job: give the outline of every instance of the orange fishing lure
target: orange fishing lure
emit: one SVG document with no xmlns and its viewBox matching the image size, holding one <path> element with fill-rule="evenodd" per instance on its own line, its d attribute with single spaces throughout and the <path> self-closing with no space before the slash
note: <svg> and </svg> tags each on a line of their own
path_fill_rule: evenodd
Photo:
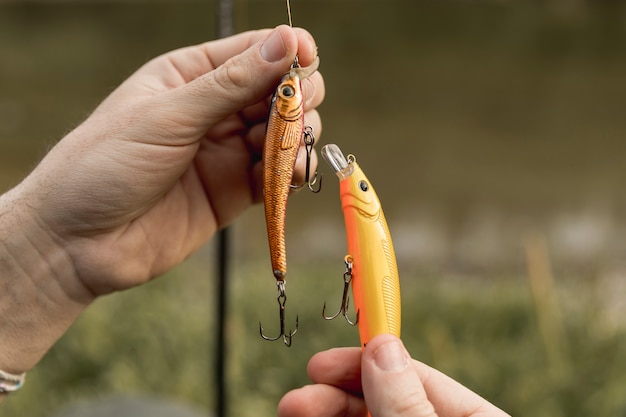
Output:
<svg viewBox="0 0 626 417">
<path fill-rule="evenodd" d="M 285 235 L 285 225 L 287 201 L 290 190 L 297 187 L 292 185 L 294 166 L 303 136 L 307 147 L 307 177 L 304 182 L 309 182 L 308 175 L 311 149 L 314 141 L 312 128 L 304 125 L 304 111 L 301 81 L 315 72 L 320 64 L 317 57 L 315 61 L 310 67 L 303 68 L 298 65 L 296 60 L 288 73 L 284 75 L 276 90 L 271 103 L 263 154 L 264 170 L 264 204 L 272 271 L 277 283 L 279 291 L 278 301 L 280 306 L 281 333 L 278 337 L 270 338 L 263 335 L 262 327 L 260 328 L 261 336 L 267 340 L 277 340 L 282 337 L 285 344 L 290 345 L 293 332 L 284 333 L 285 282 L 287 270 Z"/>
<path fill-rule="evenodd" d="M 341 312 L 352 325 L 347 316 L 348 300 L 347 294 L 348 288 L 351 282 L 357 316 L 356 322 L 358 326 L 362 348 L 376 335 L 389 333 L 400 337 L 401 323 L 401 308 L 399 279 L 394 247 L 380 201 L 371 183 L 357 163 L 355 157 L 351 155 L 346 159 L 337 145 L 329 144 L 322 148 L 322 155 L 336 173 L 340 180 L 340 196 L 345 223 L 348 248 L 348 254 L 345 259 L 346 269 L 344 276 L 344 293 L 340 312 L 326 319 L 336 318 Z"/>
</svg>

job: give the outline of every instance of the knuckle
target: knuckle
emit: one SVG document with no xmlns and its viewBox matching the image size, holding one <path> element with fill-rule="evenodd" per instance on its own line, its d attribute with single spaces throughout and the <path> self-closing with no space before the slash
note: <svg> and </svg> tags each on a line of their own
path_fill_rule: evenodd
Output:
<svg viewBox="0 0 626 417">
<path fill-rule="evenodd" d="M 222 66 L 221 71 L 216 71 L 215 80 L 219 87 L 225 90 L 229 90 L 246 87 L 249 83 L 250 79 L 250 72 L 246 65 L 245 65 L 238 56 L 232 59 Z"/>
<path fill-rule="evenodd" d="M 424 396 L 412 394 L 414 395 L 406 395 L 397 399 L 394 406 L 396 415 L 401 416 L 432 417 L 436 415 L 434 407 L 430 401 Z"/>
</svg>

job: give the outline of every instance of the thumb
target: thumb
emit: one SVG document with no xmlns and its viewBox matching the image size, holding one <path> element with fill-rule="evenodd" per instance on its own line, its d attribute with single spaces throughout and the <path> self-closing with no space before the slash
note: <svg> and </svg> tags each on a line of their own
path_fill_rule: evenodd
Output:
<svg viewBox="0 0 626 417">
<path fill-rule="evenodd" d="M 300 45 L 305 42 L 313 43 L 312 37 L 299 37 L 294 29 L 283 24 L 271 31 L 265 39 L 252 45 L 241 53 L 234 56 L 215 69 L 192 81 L 176 91 L 178 95 L 176 102 L 183 105 L 188 115 L 196 120 L 202 120 L 206 125 L 211 126 L 224 118 L 266 98 L 273 90 L 281 76 L 286 73 L 300 50 L 312 51 L 316 50 L 314 45 Z"/>
<path fill-rule="evenodd" d="M 391 335 L 381 335 L 372 339 L 365 348 L 362 359 L 362 384 L 365 401 L 372 417 L 438 417 L 433 406 L 428 399 L 416 369 L 412 364 L 412 359 L 399 338 Z"/>
</svg>

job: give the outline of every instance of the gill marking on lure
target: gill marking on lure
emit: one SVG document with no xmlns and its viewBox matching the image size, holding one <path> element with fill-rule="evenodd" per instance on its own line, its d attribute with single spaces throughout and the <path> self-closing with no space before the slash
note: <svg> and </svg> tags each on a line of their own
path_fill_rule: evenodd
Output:
<svg viewBox="0 0 626 417">
<path fill-rule="evenodd" d="M 271 102 L 263 152 L 263 161 L 264 165 L 263 176 L 265 214 L 272 271 L 277 283 L 278 293 L 277 299 L 279 306 L 279 321 L 280 335 L 273 337 L 266 336 L 261 323 L 258 324 L 261 337 L 266 340 L 282 340 L 285 345 L 290 346 L 292 337 L 298 331 L 298 318 L 296 318 L 295 330 L 285 331 L 285 307 L 287 299 L 285 288 L 287 268 L 285 236 L 285 225 L 287 198 L 292 189 L 299 189 L 307 185 L 310 190 L 316 193 L 321 190 L 321 175 L 317 189 L 313 187 L 318 183 L 317 171 L 311 178 L 310 167 L 315 138 L 312 126 L 304 126 L 304 111 L 301 81 L 315 72 L 319 64 L 318 57 L 309 67 L 301 67 L 296 57 L 288 72 L 282 78 L 276 89 Z M 305 178 L 302 184 L 292 185 L 294 167 L 299 151 L 302 140 L 306 154 Z M 291 21 L 291 12 L 287 1 L 289 17 Z"/>
</svg>

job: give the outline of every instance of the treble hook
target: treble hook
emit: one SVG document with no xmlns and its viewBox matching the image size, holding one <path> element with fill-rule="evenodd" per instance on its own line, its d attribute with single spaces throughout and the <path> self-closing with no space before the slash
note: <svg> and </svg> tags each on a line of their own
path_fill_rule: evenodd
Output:
<svg viewBox="0 0 626 417">
<path fill-rule="evenodd" d="M 303 131 L 303 138 L 305 145 L 306 156 L 305 177 L 304 182 L 300 185 L 291 185 L 292 189 L 298 190 L 307 185 L 310 191 L 314 193 L 318 193 L 321 191 L 322 183 L 322 175 L 318 175 L 317 170 L 311 180 L 310 175 L 310 171 L 311 157 L 315 140 L 313 128 L 310 126 L 306 126 Z M 318 181 L 319 177 L 319 184 L 316 190 L 314 186 Z"/>
<path fill-rule="evenodd" d="M 349 288 L 352 278 L 353 258 L 349 255 L 345 255 L 344 261 L 346 266 L 346 270 L 343 275 L 344 282 L 344 286 L 341 305 L 340 309 L 337 313 L 332 316 L 326 316 L 325 313 L 326 302 L 323 308 L 322 315 L 325 320 L 331 320 L 339 316 L 339 314 L 342 314 L 348 323 L 353 326 L 358 323 L 359 315 L 358 310 L 356 314 L 356 319 L 354 322 L 350 320 L 348 316 L 349 298 L 349 293 L 348 295 Z"/>
<path fill-rule="evenodd" d="M 290 330 L 289 333 L 285 333 L 285 306 L 287 298 L 285 292 L 285 281 L 277 281 L 278 291 L 278 295 L 277 299 L 279 306 L 280 328 L 280 334 L 275 337 L 268 337 L 264 335 L 263 328 L 261 322 L 259 322 L 260 330 L 260 335 L 264 340 L 273 341 L 280 340 L 278 339 L 282 338 L 285 345 L 289 347 L 291 344 L 292 337 L 296 334 L 299 325 L 298 316 L 296 317 L 296 321 L 295 330 L 293 331 Z"/>
</svg>

